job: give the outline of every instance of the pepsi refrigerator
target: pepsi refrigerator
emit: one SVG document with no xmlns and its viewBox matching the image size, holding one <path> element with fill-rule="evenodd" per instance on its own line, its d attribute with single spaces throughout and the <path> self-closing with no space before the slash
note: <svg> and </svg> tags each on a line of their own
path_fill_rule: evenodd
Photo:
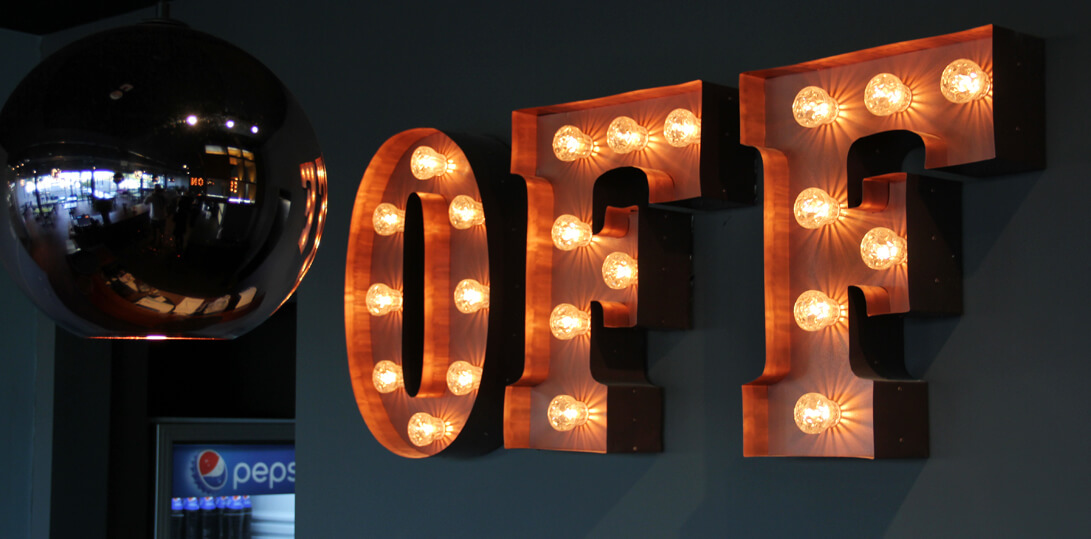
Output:
<svg viewBox="0 0 1091 539">
<path fill-rule="evenodd" d="M 294 537 L 294 488 L 295 484 L 294 423 L 289 420 L 239 420 L 205 419 L 195 420 L 173 419 L 156 423 L 157 453 L 155 518 L 155 538 L 160 539 L 266 539 Z"/>
</svg>

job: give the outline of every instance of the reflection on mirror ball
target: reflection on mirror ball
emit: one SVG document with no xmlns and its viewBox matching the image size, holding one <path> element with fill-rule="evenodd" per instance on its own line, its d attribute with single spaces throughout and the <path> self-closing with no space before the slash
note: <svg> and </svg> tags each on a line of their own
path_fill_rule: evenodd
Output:
<svg viewBox="0 0 1091 539">
<path fill-rule="evenodd" d="M 14 279 L 42 310 L 67 330 L 86 337 L 131 338 L 234 338 L 263 322 L 292 294 L 312 262 L 326 219 L 326 173 L 317 140 L 303 111 L 278 79 L 256 59 L 222 40 L 172 22 L 157 21 L 100 33 L 68 45 L 42 62 L 17 87 L 0 113 L 0 218 L 0 256 Z"/>
</svg>

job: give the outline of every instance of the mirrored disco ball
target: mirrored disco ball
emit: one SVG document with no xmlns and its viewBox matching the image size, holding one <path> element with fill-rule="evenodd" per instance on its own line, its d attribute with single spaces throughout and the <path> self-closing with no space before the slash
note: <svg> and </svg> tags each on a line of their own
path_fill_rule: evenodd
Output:
<svg viewBox="0 0 1091 539">
<path fill-rule="evenodd" d="M 0 256 L 14 279 L 43 311 L 65 328 L 81 336 L 121 338 L 234 338 L 263 322 L 293 293 L 312 261 L 323 231 L 326 206 L 326 175 L 317 140 L 303 111 L 278 79 L 256 59 L 224 41 L 172 22 L 152 22 L 100 33 L 74 43 L 47 58 L 21 82 L 0 113 L 0 218 Z"/>
</svg>

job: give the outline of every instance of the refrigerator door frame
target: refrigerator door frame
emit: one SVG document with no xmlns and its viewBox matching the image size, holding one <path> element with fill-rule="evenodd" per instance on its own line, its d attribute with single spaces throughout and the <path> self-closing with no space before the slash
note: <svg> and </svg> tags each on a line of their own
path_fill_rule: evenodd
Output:
<svg viewBox="0 0 1091 539">
<path fill-rule="evenodd" d="M 158 418 L 154 420 L 156 442 L 155 447 L 156 457 L 154 515 L 154 539 L 169 539 L 169 502 L 172 490 L 173 448 L 175 443 L 192 444 L 208 443 L 213 444 L 295 444 L 295 421 L 282 419 L 216 418 Z"/>
</svg>

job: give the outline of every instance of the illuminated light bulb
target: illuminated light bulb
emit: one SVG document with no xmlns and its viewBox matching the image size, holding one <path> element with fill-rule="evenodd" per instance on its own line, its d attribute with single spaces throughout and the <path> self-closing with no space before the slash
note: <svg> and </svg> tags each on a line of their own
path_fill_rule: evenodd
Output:
<svg viewBox="0 0 1091 539">
<path fill-rule="evenodd" d="M 373 212 L 372 224 L 376 233 L 383 236 L 389 236 L 404 231 L 404 226 L 405 212 L 390 203 L 380 203 Z"/>
<path fill-rule="evenodd" d="M 375 316 L 383 316 L 392 312 L 401 310 L 403 300 L 401 291 L 393 289 L 382 283 L 378 283 L 370 286 L 367 292 L 365 301 L 369 312 Z"/>
<path fill-rule="evenodd" d="M 446 422 L 439 418 L 423 412 L 419 412 L 412 415 L 409 420 L 407 429 L 410 440 L 414 445 L 421 446 L 425 446 L 441 439 L 445 436 L 447 427 Z"/>
<path fill-rule="evenodd" d="M 864 262 L 870 269 L 883 270 L 905 262 L 907 255 L 907 247 L 906 240 L 891 229 L 878 227 L 868 231 L 863 238 L 860 245 L 861 256 Z"/>
<path fill-rule="evenodd" d="M 592 237 L 592 233 L 591 226 L 573 215 L 565 214 L 557 218 L 552 226 L 551 235 L 553 243 L 558 249 L 568 251 L 588 245 L 591 241 Z"/>
<path fill-rule="evenodd" d="M 817 331 L 835 324 L 841 316 L 841 305 L 818 290 L 809 290 L 800 295 L 794 304 L 794 316 L 798 326 L 807 331 Z"/>
<path fill-rule="evenodd" d="M 907 109 L 912 101 L 912 91 L 896 76 L 889 73 L 882 73 L 873 77 L 866 86 L 864 94 L 864 103 L 869 112 L 877 116 L 886 116 L 901 112 Z"/>
<path fill-rule="evenodd" d="M 185 121 L 188 125 L 192 126 L 195 126 L 198 122 L 198 117 L 195 115 L 190 115 L 186 117 Z"/>
<path fill-rule="evenodd" d="M 606 257 L 602 266 L 602 274 L 604 281 L 609 288 L 614 289 L 623 289 L 637 283 L 638 279 L 638 270 L 637 261 L 625 253 L 619 252 L 613 252 Z"/>
<path fill-rule="evenodd" d="M 488 307 L 489 305 L 489 287 L 484 285 L 473 279 L 464 279 L 457 284 L 454 293 L 454 300 L 456 308 L 463 313 L 472 313 Z"/>
<path fill-rule="evenodd" d="M 794 407 L 794 421 L 802 432 L 809 434 L 819 434 L 838 424 L 841 417 L 841 411 L 838 403 L 818 393 L 807 393 L 800 397 Z"/>
<path fill-rule="evenodd" d="M 561 432 L 570 431 L 587 423 L 589 416 L 589 410 L 587 404 L 569 395 L 558 395 L 551 401 L 547 410 L 547 416 L 553 429 Z"/>
<path fill-rule="evenodd" d="M 967 59 L 958 59 L 949 64 L 942 73 L 940 83 L 940 89 L 945 98 L 954 103 L 967 103 L 985 97 L 991 89 L 991 77 L 976 63 Z"/>
<path fill-rule="evenodd" d="M 793 206 L 793 212 L 798 225 L 808 229 L 816 229 L 836 222 L 840 214 L 840 206 L 837 200 L 821 189 L 817 188 L 807 188 L 799 194 Z"/>
<path fill-rule="evenodd" d="M 576 127 L 571 125 L 565 125 L 556 131 L 553 141 L 552 147 L 557 158 L 562 161 L 569 162 L 588 157 L 592 154 L 594 147 L 593 139 Z"/>
<path fill-rule="evenodd" d="M 384 360 L 377 363 L 374 368 L 372 378 L 373 384 L 376 390 L 381 393 L 390 393 L 404 386 L 402 367 L 393 362 L 388 360 Z"/>
<path fill-rule="evenodd" d="M 446 173 L 448 169 L 447 157 L 428 146 L 420 146 L 414 150 L 411 156 L 410 163 L 410 168 L 414 177 L 421 180 L 427 180 Z"/>
<path fill-rule="evenodd" d="M 701 121 L 693 112 L 687 109 L 678 108 L 669 113 L 664 123 L 664 136 L 669 144 L 675 147 L 684 147 L 699 142 L 701 133 Z"/>
<path fill-rule="evenodd" d="M 251 133 L 253 134 L 257 134 L 259 131 L 259 127 L 256 125 L 255 125 L 251 127 Z"/>
<path fill-rule="evenodd" d="M 795 120 L 803 127 L 812 128 L 831 123 L 839 116 L 839 104 L 824 89 L 814 86 L 808 86 L 799 91 L 792 105 L 792 110 Z"/>
<path fill-rule="evenodd" d="M 560 340 L 568 340 L 588 333 L 590 329 L 590 314 L 570 304 L 563 303 L 556 306 L 552 311 L 550 317 L 550 329 L 554 337 Z"/>
<path fill-rule="evenodd" d="M 647 143 L 648 137 L 647 129 L 628 116 L 621 116 L 614 119 L 609 126 L 607 133 L 607 144 L 615 153 L 624 154 L 644 149 Z"/>
<path fill-rule="evenodd" d="M 447 374 L 447 385 L 451 393 L 460 396 L 468 394 L 479 388 L 481 377 L 483 370 L 465 361 L 456 361 L 450 365 Z"/>
<path fill-rule="evenodd" d="M 227 120 L 225 123 L 225 127 L 229 129 L 231 129 L 235 126 L 235 122 L 232 120 Z"/>
<path fill-rule="evenodd" d="M 459 195 L 454 197 L 449 207 L 449 219 L 452 226 L 457 229 L 461 230 L 465 230 L 477 225 L 483 224 L 485 220 L 482 204 L 470 197 L 465 195 Z"/>
</svg>

